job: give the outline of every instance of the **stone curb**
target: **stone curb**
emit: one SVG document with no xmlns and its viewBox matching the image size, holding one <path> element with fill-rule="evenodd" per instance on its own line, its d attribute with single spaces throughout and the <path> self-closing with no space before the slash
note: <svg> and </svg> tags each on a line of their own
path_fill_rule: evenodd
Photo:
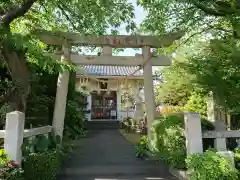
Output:
<svg viewBox="0 0 240 180">
<path fill-rule="evenodd" d="M 175 169 L 173 168 L 169 168 L 169 172 L 174 176 L 178 178 L 180 180 L 186 180 L 190 179 L 188 177 L 187 171 Z M 156 161 L 157 160 L 158 160 L 156 156 L 155 156 L 149 151 L 147 151 L 147 153 L 148 159 Z"/>
</svg>

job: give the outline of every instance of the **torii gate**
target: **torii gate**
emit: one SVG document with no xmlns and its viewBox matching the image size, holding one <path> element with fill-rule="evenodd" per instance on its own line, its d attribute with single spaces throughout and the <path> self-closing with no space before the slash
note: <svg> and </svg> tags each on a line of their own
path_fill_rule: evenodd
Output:
<svg viewBox="0 0 240 180">
<path fill-rule="evenodd" d="M 155 101 L 153 87 L 152 66 L 167 66 L 171 65 L 171 58 L 165 56 L 153 57 L 150 50 L 152 48 L 161 48 L 170 46 L 176 40 L 180 39 L 184 34 L 184 32 L 178 32 L 166 34 L 159 37 L 149 36 L 141 36 L 137 35 L 133 36 L 122 35 L 112 36 L 113 35 L 99 36 L 94 35 L 88 36 L 83 36 L 77 33 L 61 32 L 55 32 L 42 30 L 35 33 L 44 43 L 51 45 L 62 45 L 62 54 L 51 54 L 52 57 L 62 61 L 71 61 L 74 63 L 82 64 L 101 65 L 130 66 L 142 66 L 144 73 L 144 91 L 146 108 L 148 132 L 150 132 L 151 126 L 155 117 Z M 65 71 L 59 73 L 57 90 L 55 104 L 53 123 L 53 129 L 56 135 L 60 135 L 62 138 L 63 131 L 67 96 L 68 90 L 69 72 Z M 111 54 L 106 52 L 104 56 L 89 56 L 73 54 L 71 52 L 71 46 L 96 46 L 100 47 L 123 48 L 142 48 L 142 55 L 136 55 L 135 57 L 121 56 L 112 56 Z"/>
</svg>

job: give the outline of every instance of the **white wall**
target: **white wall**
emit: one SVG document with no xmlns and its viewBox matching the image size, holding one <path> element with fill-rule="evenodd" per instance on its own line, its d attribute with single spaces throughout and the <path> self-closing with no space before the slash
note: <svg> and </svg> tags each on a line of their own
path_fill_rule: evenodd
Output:
<svg viewBox="0 0 240 180">
<path fill-rule="evenodd" d="M 119 120 L 123 120 L 123 118 L 128 117 L 134 117 L 134 109 L 129 109 L 128 113 L 126 110 L 120 109 L 119 113 L 118 111 L 119 115 L 118 118 L 119 116 Z"/>
</svg>

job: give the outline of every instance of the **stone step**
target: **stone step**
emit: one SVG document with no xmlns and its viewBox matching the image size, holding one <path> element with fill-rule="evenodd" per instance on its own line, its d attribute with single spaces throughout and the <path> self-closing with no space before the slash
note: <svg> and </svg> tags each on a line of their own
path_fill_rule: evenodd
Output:
<svg viewBox="0 0 240 180">
<path fill-rule="evenodd" d="M 115 120 L 98 120 L 100 121 L 94 120 L 96 121 L 87 121 L 87 129 L 92 130 L 102 130 L 102 129 L 106 130 L 110 129 L 108 130 L 113 129 L 118 129 L 120 128 L 120 124 L 119 121 Z"/>
</svg>

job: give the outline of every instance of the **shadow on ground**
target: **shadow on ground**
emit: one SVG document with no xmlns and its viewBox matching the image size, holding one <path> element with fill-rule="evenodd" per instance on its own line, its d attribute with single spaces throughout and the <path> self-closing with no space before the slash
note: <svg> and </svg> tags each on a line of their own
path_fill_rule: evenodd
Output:
<svg viewBox="0 0 240 180">
<path fill-rule="evenodd" d="M 135 150 L 134 146 L 127 141 L 125 139 L 117 130 L 100 130 L 96 131 L 90 131 L 87 137 L 82 139 L 75 142 L 75 149 L 73 154 L 70 160 L 64 162 L 62 167 L 58 176 L 58 180 L 170 180 L 177 179 L 169 174 L 168 168 L 161 164 L 152 161 L 148 161 L 142 160 L 135 158 Z"/>
</svg>

